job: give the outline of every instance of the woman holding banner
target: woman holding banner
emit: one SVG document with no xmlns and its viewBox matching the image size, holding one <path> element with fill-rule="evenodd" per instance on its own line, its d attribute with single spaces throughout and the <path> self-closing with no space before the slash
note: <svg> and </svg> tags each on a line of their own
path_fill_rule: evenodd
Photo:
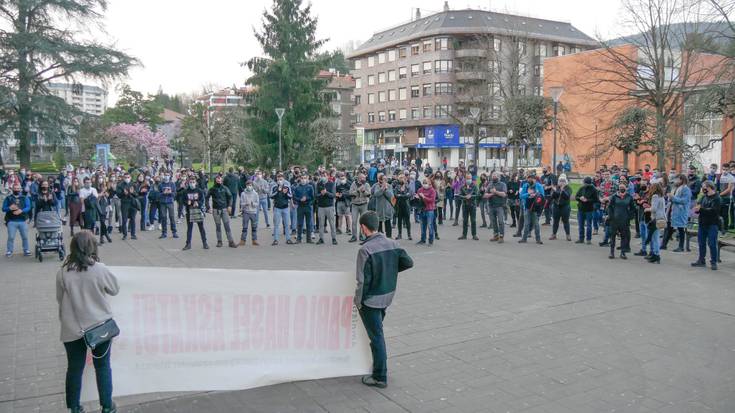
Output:
<svg viewBox="0 0 735 413">
<path fill-rule="evenodd" d="M 84 409 L 80 404 L 82 377 L 87 355 L 88 346 L 93 347 L 92 352 L 100 404 L 102 413 L 112 413 L 118 411 L 112 400 L 112 377 L 110 362 L 111 338 L 117 334 L 111 329 L 89 341 L 96 331 L 114 326 L 111 309 L 106 297 L 117 295 L 119 288 L 116 278 L 105 265 L 99 262 L 95 237 L 91 231 L 81 231 L 72 238 L 70 245 L 70 253 L 56 277 L 56 295 L 59 306 L 59 315 L 61 326 L 61 339 L 66 350 L 68 364 L 66 376 L 66 406 L 73 413 L 83 413 Z"/>
</svg>

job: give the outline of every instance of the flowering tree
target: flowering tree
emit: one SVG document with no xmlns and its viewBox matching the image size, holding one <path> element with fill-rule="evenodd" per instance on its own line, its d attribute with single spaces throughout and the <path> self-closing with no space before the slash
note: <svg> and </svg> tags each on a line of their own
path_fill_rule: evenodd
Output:
<svg viewBox="0 0 735 413">
<path fill-rule="evenodd" d="M 160 157 L 164 155 L 170 155 L 170 151 L 169 144 L 164 134 L 160 131 L 154 132 L 144 123 L 129 124 L 121 123 L 107 128 L 106 134 L 110 141 L 112 152 L 121 157 L 131 160 L 135 159 L 140 150 L 144 148 L 148 157 Z"/>
</svg>

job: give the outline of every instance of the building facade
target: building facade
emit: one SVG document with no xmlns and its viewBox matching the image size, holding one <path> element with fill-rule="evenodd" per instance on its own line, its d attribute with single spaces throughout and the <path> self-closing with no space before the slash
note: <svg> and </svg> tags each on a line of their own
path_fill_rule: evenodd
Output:
<svg viewBox="0 0 735 413">
<path fill-rule="evenodd" d="M 522 54 L 518 63 L 519 80 L 521 93 L 543 95 L 543 64 L 547 57 L 579 52 L 597 46 L 595 41 L 568 23 L 558 22 L 478 10 L 450 10 L 445 3 L 445 11 L 424 17 L 418 16 L 412 21 L 377 33 L 348 56 L 354 68 L 352 74 L 355 79 L 354 116 L 358 144 L 362 144 L 363 156 L 366 160 L 391 156 L 417 158 L 436 166 L 446 157 L 450 167 L 471 160 L 473 146 L 470 138 L 477 127 L 482 137 L 478 162 L 479 167 L 497 167 L 510 164 L 514 155 L 505 147 L 506 138 L 502 122 L 503 99 L 499 96 L 488 110 L 492 111 L 494 120 L 488 124 L 474 125 L 469 116 L 472 107 L 482 104 L 477 98 L 487 86 L 488 70 L 502 71 L 510 63 L 502 60 L 502 51 L 517 46 Z M 532 163 L 538 163 L 539 148 L 524 148 L 523 158 Z M 480 38 L 491 41 L 491 50 L 477 45 Z"/>
<path fill-rule="evenodd" d="M 97 86 L 79 84 L 77 83 L 52 83 L 47 84 L 49 90 L 52 95 L 62 98 L 68 104 L 88 114 L 97 116 L 101 116 L 107 108 L 108 98 L 108 94 L 107 90 Z"/>
<path fill-rule="evenodd" d="M 350 74 L 342 74 L 333 69 L 320 71 L 318 77 L 327 81 L 326 85 L 323 92 L 329 102 L 332 115 L 332 121 L 334 129 L 339 141 L 343 144 L 339 151 L 335 154 L 334 161 L 337 165 L 353 166 L 360 161 L 359 153 L 359 149 L 355 143 L 355 135 L 353 122 L 354 94 L 355 81 Z"/>
</svg>

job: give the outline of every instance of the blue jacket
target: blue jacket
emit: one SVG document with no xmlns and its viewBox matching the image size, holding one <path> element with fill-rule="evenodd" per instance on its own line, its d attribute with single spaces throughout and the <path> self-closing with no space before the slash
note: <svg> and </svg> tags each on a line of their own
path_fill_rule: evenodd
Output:
<svg viewBox="0 0 735 413">
<path fill-rule="evenodd" d="M 175 183 L 168 181 L 170 182 L 162 182 L 159 187 L 159 204 L 173 204 L 176 194 L 177 190 Z M 171 190 L 170 194 L 165 194 L 163 190 L 167 188 Z"/>
<path fill-rule="evenodd" d="M 692 193 L 689 187 L 685 185 L 683 185 L 675 191 L 674 195 L 671 199 L 671 225 L 675 228 L 684 228 L 687 226 L 690 212 Z"/>
<path fill-rule="evenodd" d="M 292 187 L 293 196 L 294 202 L 298 203 L 299 206 L 309 206 L 313 204 L 314 198 L 314 189 L 312 185 L 308 184 L 304 185 L 300 184 Z M 306 197 L 306 200 L 302 202 L 302 197 Z"/>
<path fill-rule="evenodd" d="M 525 202 L 528 198 L 528 182 L 525 182 L 522 186 L 519 194 L 521 202 L 521 205 L 525 207 L 526 202 Z M 545 198 L 545 194 L 543 186 L 540 182 L 536 181 L 534 187 L 537 195 L 538 194 Z"/>
<path fill-rule="evenodd" d="M 6 222 L 13 221 L 20 221 L 22 222 L 26 220 L 31 209 L 31 202 L 29 197 L 25 195 L 21 195 L 16 197 L 15 195 L 9 195 L 4 199 L 2 207 L 2 211 L 6 214 L 5 219 Z M 21 208 L 23 213 L 19 215 L 15 215 L 11 213 L 10 206 L 15 203 Z"/>
</svg>

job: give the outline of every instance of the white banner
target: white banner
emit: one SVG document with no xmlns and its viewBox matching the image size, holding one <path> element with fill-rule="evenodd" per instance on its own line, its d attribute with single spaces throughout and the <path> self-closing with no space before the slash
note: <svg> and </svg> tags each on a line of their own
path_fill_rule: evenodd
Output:
<svg viewBox="0 0 735 413">
<path fill-rule="evenodd" d="M 355 280 L 353 274 L 338 272 L 278 271 L 140 267 L 110 267 L 120 282 L 120 295 L 110 298 L 115 318 L 121 330 L 120 336 L 114 340 L 111 356 L 114 396 L 161 392 L 206 391 L 244 389 L 292 381 L 367 374 L 372 370 L 368 339 L 353 303 Z M 97 400 L 94 370 L 89 358 L 85 373 L 82 400 Z"/>
</svg>

